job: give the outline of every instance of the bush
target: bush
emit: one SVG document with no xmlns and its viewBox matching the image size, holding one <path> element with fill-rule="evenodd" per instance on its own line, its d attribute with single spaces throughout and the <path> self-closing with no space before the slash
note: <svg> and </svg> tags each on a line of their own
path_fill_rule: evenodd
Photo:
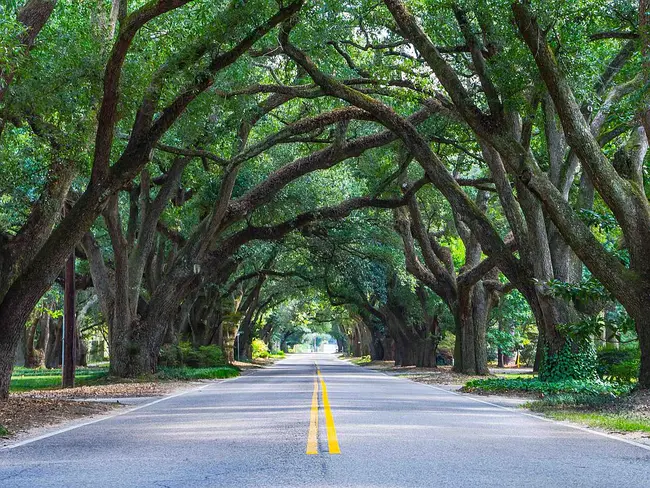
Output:
<svg viewBox="0 0 650 488">
<path fill-rule="evenodd" d="M 180 366 L 181 361 L 180 356 L 179 347 L 174 344 L 166 344 L 162 346 L 159 355 L 158 362 L 159 366 L 166 367 L 175 367 Z"/>
<path fill-rule="evenodd" d="M 207 346 L 200 346 L 198 350 L 200 358 L 200 363 L 202 367 L 208 367 L 221 366 L 226 364 L 225 356 L 221 348 L 215 345 L 211 345 Z"/>
<path fill-rule="evenodd" d="M 597 372 L 600 378 L 623 383 L 630 383 L 638 378 L 640 363 L 640 350 L 637 348 L 616 349 L 611 347 L 606 347 L 598 351 L 597 356 Z"/>
<path fill-rule="evenodd" d="M 176 345 L 172 344 L 164 345 L 161 349 L 159 357 L 159 365 L 162 367 L 174 367 L 187 366 L 193 368 L 207 368 L 226 365 L 225 357 L 222 350 L 217 345 L 201 346 L 195 349 L 190 342 L 182 342 Z"/>
<path fill-rule="evenodd" d="M 255 359 L 261 358 L 262 359 L 269 358 L 269 353 L 268 346 L 260 339 L 254 339 L 252 342 L 252 358 Z"/>
<path fill-rule="evenodd" d="M 596 396 L 600 395 L 617 396 L 628 393 L 632 386 L 613 383 L 609 383 L 598 380 L 593 381 L 573 380 L 568 380 L 552 382 L 541 381 L 535 378 L 530 379 L 490 378 L 470 381 L 464 387 L 464 391 L 495 392 L 530 392 L 544 394 L 544 395 L 565 393 Z"/>
</svg>

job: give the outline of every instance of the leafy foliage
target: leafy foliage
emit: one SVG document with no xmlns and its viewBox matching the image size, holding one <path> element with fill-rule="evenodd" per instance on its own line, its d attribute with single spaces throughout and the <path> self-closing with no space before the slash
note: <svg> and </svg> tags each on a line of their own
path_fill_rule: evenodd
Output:
<svg viewBox="0 0 650 488">
<path fill-rule="evenodd" d="M 604 380 L 626 383 L 634 381 L 638 376 L 640 364 L 640 352 L 638 348 L 624 348 L 618 349 L 611 347 L 607 347 L 598 351 L 598 356 L 597 371 L 600 378 Z"/>
<path fill-rule="evenodd" d="M 542 364 L 540 368 L 539 377 L 540 381 L 555 382 L 568 380 L 591 381 L 596 380 L 596 351 L 592 341 L 575 341 L 567 338 L 565 345 L 558 353 L 551 355 L 547 346 L 544 350 Z"/>
<path fill-rule="evenodd" d="M 226 361 L 223 352 L 220 347 L 213 345 L 194 347 L 191 342 L 181 342 L 178 344 L 170 344 L 164 345 L 160 352 L 159 361 L 160 366 L 165 367 L 175 367 L 186 366 L 192 368 L 210 368 L 225 365 Z"/>
<path fill-rule="evenodd" d="M 575 380 L 553 381 L 543 381 L 535 378 L 531 379 L 488 378 L 490 379 L 471 380 L 465 384 L 465 391 L 502 392 L 530 392 L 544 394 L 544 395 L 565 393 L 595 396 L 603 395 L 608 396 L 612 395 L 616 396 L 624 394 L 630 391 L 630 386 L 615 383 L 611 383 L 595 380 L 591 381 Z"/>
</svg>

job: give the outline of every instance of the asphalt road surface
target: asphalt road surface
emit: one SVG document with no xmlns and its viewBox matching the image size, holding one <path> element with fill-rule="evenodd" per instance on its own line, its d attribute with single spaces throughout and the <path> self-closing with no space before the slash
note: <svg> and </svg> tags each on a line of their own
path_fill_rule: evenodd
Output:
<svg viewBox="0 0 650 488">
<path fill-rule="evenodd" d="M 443 390 L 361 369 L 326 354 L 294 355 L 272 367 L 232 380 L 216 383 L 109 418 L 0 451 L 0 488 L 88 487 L 365 487 L 650 487 L 650 449 L 534 417 Z"/>
</svg>

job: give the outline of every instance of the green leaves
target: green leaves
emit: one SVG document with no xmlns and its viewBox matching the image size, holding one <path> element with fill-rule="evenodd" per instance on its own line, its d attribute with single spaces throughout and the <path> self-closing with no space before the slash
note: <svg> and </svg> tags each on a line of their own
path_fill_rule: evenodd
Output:
<svg viewBox="0 0 650 488">
<path fill-rule="evenodd" d="M 539 374 L 539 381 L 554 382 L 569 380 L 592 381 L 597 380 L 596 369 L 596 351 L 592 341 L 585 339 L 566 339 L 565 344 L 559 352 L 553 353 L 547 344 L 544 347 Z"/>
<path fill-rule="evenodd" d="M 470 392 L 474 391 L 493 392 L 516 392 L 537 393 L 545 395 L 553 394 L 554 395 L 565 393 L 580 394 L 594 396 L 609 396 L 613 395 L 617 396 L 630 392 L 630 387 L 626 385 L 615 384 L 594 380 L 589 381 L 585 380 L 566 380 L 544 381 L 537 379 L 523 379 L 491 378 L 489 379 L 472 380 L 466 383 L 464 390 Z"/>
</svg>

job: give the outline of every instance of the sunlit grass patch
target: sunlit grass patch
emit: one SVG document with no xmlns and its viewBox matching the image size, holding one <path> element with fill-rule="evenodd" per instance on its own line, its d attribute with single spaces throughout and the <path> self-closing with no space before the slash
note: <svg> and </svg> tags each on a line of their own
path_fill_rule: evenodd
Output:
<svg viewBox="0 0 650 488">
<path fill-rule="evenodd" d="M 60 368 L 50 369 L 41 369 L 15 368 L 12 377 L 10 385 L 10 392 L 22 392 L 34 390 L 56 388 L 61 386 L 62 380 L 62 373 Z M 108 368 L 77 368 L 75 376 L 75 384 L 78 386 L 88 385 L 99 381 L 105 378 L 108 373 Z"/>
<path fill-rule="evenodd" d="M 539 411 L 547 416 L 556 420 L 576 422 L 592 427 L 621 432 L 650 432 L 650 419 L 647 419 L 626 414 L 610 413 L 584 412 L 569 410 L 539 409 Z"/>
</svg>

